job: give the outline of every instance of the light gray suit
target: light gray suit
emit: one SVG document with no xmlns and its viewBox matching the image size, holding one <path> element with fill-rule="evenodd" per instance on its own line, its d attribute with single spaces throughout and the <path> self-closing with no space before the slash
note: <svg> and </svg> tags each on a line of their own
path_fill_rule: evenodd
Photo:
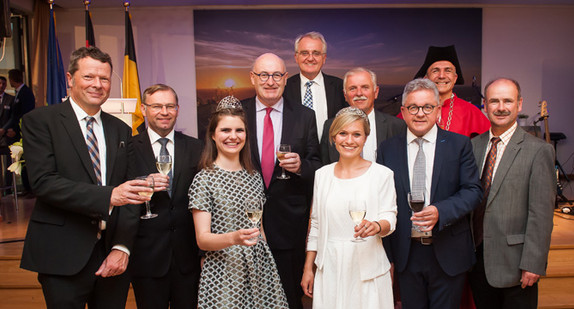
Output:
<svg viewBox="0 0 574 309">
<path fill-rule="evenodd" d="M 521 270 L 545 276 L 553 222 L 553 211 L 556 194 L 556 182 L 554 164 L 554 151 L 551 145 L 525 132 L 522 128 L 518 127 L 507 145 L 491 184 L 484 217 L 484 267 L 488 283 L 495 288 L 504 288 L 520 285 Z M 489 131 L 472 139 L 476 161 L 481 171 L 489 139 Z"/>
</svg>

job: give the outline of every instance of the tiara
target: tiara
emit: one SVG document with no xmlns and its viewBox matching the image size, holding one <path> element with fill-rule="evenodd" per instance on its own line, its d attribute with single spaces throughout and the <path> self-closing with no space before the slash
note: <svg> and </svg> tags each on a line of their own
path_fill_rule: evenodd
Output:
<svg viewBox="0 0 574 309">
<path fill-rule="evenodd" d="M 364 119 L 367 119 L 368 121 L 368 117 L 365 112 L 364 113 L 361 109 L 354 107 L 346 107 L 337 112 L 336 117 L 338 117 L 341 115 L 347 114 L 352 115 L 358 116 Z"/>
<path fill-rule="evenodd" d="M 216 108 L 216 111 L 219 111 L 223 109 L 237 109 L 241 110 L 243 109 L 240 100 L 235 97 L 231 95 L 229 95 L 220 100 Z"/>
</svg>

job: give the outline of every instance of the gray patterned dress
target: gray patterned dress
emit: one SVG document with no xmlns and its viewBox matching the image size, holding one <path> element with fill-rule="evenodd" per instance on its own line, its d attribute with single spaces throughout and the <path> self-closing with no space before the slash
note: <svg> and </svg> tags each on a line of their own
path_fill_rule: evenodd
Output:
<svg viewBox="0 0 574 309">
<path fill-rule="evenodd" d="M 288 308 L 285 294 L 283 290 L 274 260 L 268 245 L 264 240 L 260 239 L 255 246 L 246 246 L 236 245 L 220 250 L 206 252 L 204 265 L 202 269 L 199 290 L 199 308 L 266 308 Z M 204 211 L 211 213 L 211 233 L 220 234 L 227 233 L 242 229 L 252 228 L 252 223 L 248 220 L 245 210 L 244 201 L 248 198 L 264 198 L 262 178 L 259 173 L 251 174 L 244 170 L 238 171 L 226 171 L 215 165 L 212 169 L 203 169 L 195 177 L 189 191 L 190 202 L 189 208 Z"/>
</svg>

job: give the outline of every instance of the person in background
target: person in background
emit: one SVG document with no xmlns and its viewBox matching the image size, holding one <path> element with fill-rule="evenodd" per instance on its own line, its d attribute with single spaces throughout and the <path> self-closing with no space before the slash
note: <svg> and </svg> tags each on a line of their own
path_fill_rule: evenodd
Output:
<svg viewBox="0 0 574 309">
<path fill-rule="evenodd" d="M 329 130 L 329 139 L 335 146 L 340 155 L 339 161 L 325 166 L 316 172 L 311 223 L 307 246 L 307 255 L 301 285 L 306 295 L 313 298 L 313 308 L 394 308 L 390 266 L 381 239 L 394 231 L 396 220 L 396 199 L 393 173 L 390 169 L 361 157 L 366 140 L 370 133 L 370 127 L 367 115 L 360 108 L 348 107 L 339 111 Z M 350 216 L 350 203 L 362 203 L 366 212 L 365 218 L 356 226 Z M 367 239 L 364 243 L 352 242 L 353 236 Z"/>
<path fill-rule="evenodd" d="M 11 162 L 10 157 L 10 151 L 9 146 L 20 139 L 19 128 L 14 127 L 18 125 L 13 122 L 12 116 L 14 109 L 14 96 L 4 93 L 7 85 L 7 80 L 4 76 L 0 76 L 0 154 L 2 163 L 5 168 L 2 172 L 2 179 L 3 181 L 1 185 L 4 187 L 9 187 L 12 183 L 12 178 L 10 173 L 7 169 Z"/>
<path fill-rule="evenodd" d="M 205 139 L 206 143 L 199 165 L 201 169 L 194 179 L 189 191 L 189 207 L 193 214 L 197 242 L 200 249 L 205 251 L 205 261 L 202 269 L 199 290 L 199 308 L 288 308 L 287 301 L 271 251 L 265 239 L 258 236 L 264 234 L 261 222 L 255 227 L 248 217 L 248 201 L 255 202 L 255 206 L 262 207 L 265 197 L 262 178 L 252 164 L 250 154 L 249 136 L 245 114 L 238 99 L 230 96 L 223 99 L 211 117 Z"/>
</svg>

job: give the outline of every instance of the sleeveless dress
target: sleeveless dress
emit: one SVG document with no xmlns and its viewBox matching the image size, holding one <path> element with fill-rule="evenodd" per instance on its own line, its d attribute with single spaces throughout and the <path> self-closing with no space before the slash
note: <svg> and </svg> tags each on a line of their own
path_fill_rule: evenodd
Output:
<svg viewBox="0 0 574 309">
<path fill-rule="evenodd" d="M 198 308 L 243 308 L 247 309 L 256 308 L 288 308 L 286 297 L 281 284 L 274 259 L 267 243 L 261 237 L 255 246 L 236 245 L 217 251 L 207 251 L 200 278 Z M 188 208 L 204 211 L 211 213 L 211 232 L 217 234 L 221 234 L 254 227 L 248 219 L 243 202 L 247 199 L 264 198 L 262 178 L 259 173 L 251 174 L 244 170 L 236 171 L 227 171 L 215 166 L 211 169 L 201 170 L 195 177 L 189 191 L 190 203 Z"/>
</svg>

